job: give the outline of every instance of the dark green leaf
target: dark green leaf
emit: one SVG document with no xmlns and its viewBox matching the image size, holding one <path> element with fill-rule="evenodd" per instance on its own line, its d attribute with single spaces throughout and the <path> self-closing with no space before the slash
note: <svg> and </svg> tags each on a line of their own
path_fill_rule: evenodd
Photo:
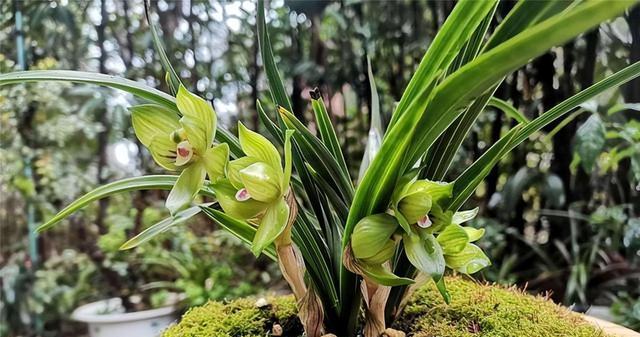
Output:
<svg viewBox="0 0 640 337">
<path fill-rule="evenodd" d="M 591 172 L 595 163 L 605 144 L 605 136 L 606 130 L 604 124 L 601 119 L 597 114 L 592 114 L 577 130 L 576 134 L 574 151 L 580 156 L 582 166 L 586 172 Z"/>
</svg>

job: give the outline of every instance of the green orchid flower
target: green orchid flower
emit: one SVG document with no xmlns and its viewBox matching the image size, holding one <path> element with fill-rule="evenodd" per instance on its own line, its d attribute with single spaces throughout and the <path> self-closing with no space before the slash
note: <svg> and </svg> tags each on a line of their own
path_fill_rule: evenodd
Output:
<svg viewBox="0 0 640 337">
<path fill-rule="evenodd" d="M 441 227 L 443 222 L 448 223 L 447 212 L 444 212 L 438 203 L 448 198 L 452 195 L 453 184 L 426 180 L 410 181 L 399 184 L 393 195 L 393 207 L 395 210 L 396 216 L 407 233 L 411 232 L 408 225 L 416 224 L 421 228 L 430 228 L 430 233 Z"/>
<path fill-rule="evenodd" d="M 180 86 L 176 96 L 176 104 L 181 117 L 172 110 L 159 105 L 149 104 L 135 106 L 131 108 L 133 128 L 137 137 L 143 145 L 147 147 L 156 162 L 162 167 L 170 171 L 181 172 L 166 201 L 166 206 L 172 215 L 188 206 L 196 196 L 207 175 L 213 183 L 224 176 L 229 155 L 229 148 L 227 144 L 212 145 L 216 129 L 216 114 L 211 104 Z"/>
<path fill-rule="evenodd" d="M 413 283 L 413 279 L 403 278 L 393 274 L 389 267 L 388 261 L 394 256 L 399 238 L 400 225 L 394 216 L 386 213 L 381 213 L 368 216 L 360 220 L 356 225 L 352 234 L 350 247 L 351 251 L 350 258 L 345 261 L 345 265 L 353 272 L 361 275 L 365 278 L 381 285 L 389 286 L 404 285 Z"/>
<path fill-rule="evenodd" d="M 484 234 L 486 230 L 460 226 L 462 223 L 472 219 L 477 215 L 479 209 L 475 209 L 453 213 L 451 222 L 438 234 L 437 241 L 442 246 L 446 266 L 461 273 L 468 274 L 473 274 L 490 265 L 491 262 L 481 249 L 473 243 L 481 238 Z"/>
<path fill-rule="evenodd" d="M 284 147 L 284 166 L 280 154 L 274 145 L 261 135 L 247 128 L 240 122 L 238 126 L 240 145 L 246 156 L 229 162 L 227 170 L 226 178 L 213 185 L 221 207 L 228 215 L 257 224 L 258 228 L 252 244 L 252 252 L 257 256 L 269 245 L 275 241 L 286 229 L 289 219 L 290 208 L 285 199 L 289 189 L 292 168 L 291 155 L 291 138 L 293 131 L 286 131 Z"/>
</svg>

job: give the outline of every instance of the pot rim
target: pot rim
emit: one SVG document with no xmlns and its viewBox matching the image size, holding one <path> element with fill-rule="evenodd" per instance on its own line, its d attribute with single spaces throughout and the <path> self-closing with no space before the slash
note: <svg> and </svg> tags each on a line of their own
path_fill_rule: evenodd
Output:
<svg viewBox="0 0 640 337">
<path fill-rule="evenodd" d="M 121 298 L 111 298 L 86 304 L 79 307 L 74 310 L 71 315 L 72 320 L 88 323 L 94 323 L 113 324 L 118 323 L 145 320 L 170 315 L 178 311 L 179 308 L 176 302 L 170 305 L 158 308 L 127 313 L 122 311 Z M 109 309 L 115 311 L 111 313 L 99 313 Z"/>
</svg>

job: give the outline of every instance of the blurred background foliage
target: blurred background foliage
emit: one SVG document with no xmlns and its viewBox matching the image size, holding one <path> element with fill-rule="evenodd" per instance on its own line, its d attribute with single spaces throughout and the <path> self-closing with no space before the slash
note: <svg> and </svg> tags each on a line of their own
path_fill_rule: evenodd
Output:
<svg viewBox="0 0 640 337">
<path fill-rule="evenodd" d="M 70 201 L 99 184 L 125 177 L 160 172 L 132 134 L 127 108 L 133 98 L 111 90 L 89 86 L 43 83 L 0 88 L 0 164 L 0 273 L 2 289 L 0 336 L 60 336 L 79 333 L 79 328 L 68 321 L 68 315 L 77 305 L 106 297 L 142 294 L 152 303 L 160 304 L 168 292 L 184 293 L 187 305 L 199 305 L 210 299 L 222 299 L 284 289 L 273 264 L 263 258 L 255 260 L 240 243 L 204 219 L 195 220 L 136 250 L 124 252 L 116 250 L 125 239 L 163 218 L 162 193 L 137 192 L 96 203 L 58 227 L 37 237 L 37 254 L 29 253 L 27 205 L 32 205 L 35 222 L 48 218 Z M 479 207 L 481 216 L 473 224 L 487 229 L 488 237 L 482 242 L 495 264 L 480 276 L 490 281 L 525 286 L 532 292 L 551 292 L 553 300 L 582 309 L 592 305 L 611 305 L 617 321 L 639 330 L 640 317 L 640 79 L 584 105 L 568 119 L 532 137 L 497 166 L 478 190 L 469 207 Z M 319 86 L 338 132 L 349 167 L 356 177 L 370 125 L 371 97 L 366 57 L 370 58 L 380 98 L 380 114 L 384 125 L 431 39 L 455 4 L 450 1 L 306 1 L 272 0 L 268 17 L 277 62 L 290 92 L 294 113 L 314 130 L 314 122 L 309 103 L 309 90 Z M 141 0 L 36 1 L 0 1 L 0 73 L 19 70 L 15 38 L 25 36 L 27 69 L 76 69 L 117 75 L 146 82 L 166 91 L 163 72 L 153 48 Z M 171 1 L 152 1 L 153 19 L 159 23 L 170 59 L 191 90 L 213 101 L 221 123 L 232 129 L 238 119 L 260 131 L 255 101 L 260 97 L 270 113 L 275 112 L 265 91 L 266 79 L 262 73 L 255 31 L 255 3 L 251 1 L 185 0 Z M 640 6 L 630 12 L 536 59 L 504 81 L 496 93 L 530 119 L 606 75 L 640 59 Z M 497 109 L 483 113 L 457 156 L 448 177 L 452 179 L 494 142 L 511 120 Z M 514 2 L 501 2 L 494 27 Z M 23 31 L 16 30 L 16 11 L 23 13 Z"/>
</svg>

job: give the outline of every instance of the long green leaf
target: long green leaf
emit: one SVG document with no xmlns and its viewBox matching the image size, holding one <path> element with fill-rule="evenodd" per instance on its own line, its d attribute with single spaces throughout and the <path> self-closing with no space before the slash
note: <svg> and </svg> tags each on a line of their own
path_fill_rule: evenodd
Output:
<svg viewBox="0 0 640 337">
<path fill-rule="evenodd" d="M 424 115 L 417 127 L 425 132 L 417 134 L 414 140 L 416 146 L 413 154 L 405 164 L 405 168 L 413 165 L 431 145 L 440 134 L 459 116 L 461 109 L 477 97 L 489 89 L 504 76 L 555 45 L 563 43 L 577 35 L 600 23 L 621 13 L 636 1 L 593 1 L 582 4 L 564 15 L 557 15 L 530 28 L 483 54 L 454 73 L 438 86 L 437 92 L 428 108 L 429 113 Z"/>
<path fill-rule="evenodd" d="M 166 52 L 160 39 L 156 25 L 152 21 L 150 15 L 150 4 L 149 0 L 144 0 L 144 7 L 146 20 L 150 28 L 153 44 L 155 49 L 158 54 L 161 63 L 168 76 L 168 83 L 172 93 L 174 96 L 177 94 L 178 88 L 182 85 L 181 81 L 167 56 Z"/>
<path fill-rule="evenodd" d="M 134 248 L 150 240 L 159 234 L 163 233 L 172 227 L 183 222 L 196 215 L 201 212 L 201 206 L 194 206 L 178 212 L 174 215 L 162 220 L 156 224 L 152 225 L 120 246 L 120 250 L 125 250 Z"/>
<path fill-rule="evenodd" d="M 262 123 L 267 129 L 274 139 L 278 142 L 280 146 L 284 146 L 284 141 L 283 134 L 279 127 L 271 120 L 264 110 L 259 100 L 256 103 L 257 110 L 259 118 Z"/>
<path fill-rule="evenodd" d="M 142 83 L 114 76 L 96 73 L 65 70 L 35 70 L 33 71 L 26 71 L 14 72 L 0 75 L 0 86 L 11 84 L 31 82 L 53 81 L 57 81 L 93 84 L 110 87 L 122 90 L 144 99 L 164 106 L 174 110 L 176 109 L 174 97 Z"/>
<path fill-rule="evenodd" d="M 640 76 L 640 62 L 636 62 L 620 71 L 594 84 L 586 89 L 562 102 L 533 120 L 509 131 L 509 134 L 504 136 L 459 177 L 454 184 L 454 198 L 446 208 L 453 210 L 457 210 L 471 194 L 475 188 L 491 169 L 496 162 L 503 156 L 532 135 L 554 121 L 572 111 L 583 103 L 592 99 L 599 94 L 607 90 L 618 86 Z"/>
<path fill-rule="evenodd" d="M 528 138 L 533 134 L 554 121 L 598 95 L 609 89 L 617 87 L 640 76 L 640 62 L 636 62 L 613 74 L 603 79 L 555 106 L 546 112 L 542 114 L 524 126 L 515 138 L 510 150 Z"/>
<path fill-rule="evenodd" d="M 413 110 L 424 111 L 423 99 L 430 94 L 426 90 L 427 84 L 431 83 L 436 74 L 444 71 L 454 60 L 457 54 L 471 37 L 478 26 L 493 7 L 496 1 L 479 1 L 467 0 L 458 2 L 429 47 L 403 94 L 389 124 L 388 128 L 392 128 L 399 119 L 406 111 Z M 413 104 L 418 106 L 412 108 Z"/>
<path fill-rule="evenodd" d="M 382 123 L 380 108 L 379 96 L 376 85 L 371 64 L 371 60 L 367 57 L 367 66 L 371 98 L 370 125 L 363 157 L 361 161 L 358 176 L 358 181 L 360 181 L 364 175 L 374 157 L 377 155 L 381 145 L 384 133 L 384 129 Z"/>
<path fill-rule="evenodd" d="M 343 198 L 345 202 L 350 203 L 353 193 L 353 187 L 346 167 L 342 169 L 324 144 L 305 127 L 293 114 L 286 110 L 280 109 L 280 114 L 287 127 L 296 131 L 293 136 L 299 146 L 303 156 L 314 168 L 318 172 L 328 181 L 334 180 L 336 182 L 335 187 Z"/>
<path fill-rule="evenodd" d="M 76 200 L 67 206 L 53 217 L 37 228 L 38 233 L 50 228 L 60 221 L 94 201 L 116 194 L 137 190 L 170 190 L 177 180 L 177 176 L 171 175 L 150 175 L 140 177 L 128 178 L 103 185 L 89 192 Z M 215 194 L 206 185 L 198 193 L 215 198 Z"/>
<path fill-rule="evenodd" d="M 33 82 L 56 81 L 93 84 L 112 88 L 122 90 L 140 98 L 150 101 L 168 108 L 178 113 L 174 97 L 168 94 L 139 82 L 137 82 L 114 76 L 97 73 L 66 70 L 37 70 L 33 71 L 26 71 L 14 72 L 0 75 L 0 86 L 12 84 Z M 216 136 L 216 141 L 228 143 L 231 153 L 236 157 L 244 156 L 239 144 L 237 138 L 227 130 L 218 125 Z"/>
<path fill-rule="evenodd" d="M 205 206 L 200 206 L 204 214 L 212 219 L 225 229 L 240 239 L 246 244 L 250 246 L 256 233 L 256 228 L 247 223 L 248 222 L 238 220 L 229 216 L 224 213 L 212 208 Z M 274 245 L 268 245 L 262 252 L 276 262 L 277 259 Z"/>
<path fill-rule="evenodd" d="M 474 101 L 472 105 L 466 110 L 464 114 L 454 121 L 432 146 L 424 157 L 421 164 L 422 170 L 420 174 L 420 178 L 434 180 L 438 181 L 444 179 L 446 173 L 450 166 L 457 151 L 489 99 L 493 94 L 492 90 Z"/>
<path fill-rule="evenodd" d="M 537 0 L 533 1 L 519 1 L 500 24 L 496 29 L 485 46 L 483 50 L 489 50 L 516 35 L 525 29 L 537 23 L 545 20 L 559 13 L 569 7 L 579 2 L 576 1 Z"/>
<path fill-rule="evenodd" d="M 473 102 L 460 117 L 456 119 L 429 149 L 421 164 L 423 168 L 419 177 L 434 180 L 439 180 L 443 179 L 452 162 L 455 155 L 480 113 L 484 110 L 487 103 L 494 93 L 499 84 L 498 82 L 495 86 Z M 500 24 L 488 42 L 481 48 L 488 50 L 509 39 L 532 25 L 560 12 L 570 5 L 570 1 L 542 0 L 538 1 L 519 1 Z M 480 26 L 469 43 L 481 43 L 476 37 L 484 35 L 484 27 Z M 473 59 L 478 55 L 468 55 L 469 56 L 457 65 L 462 66 Z M 480 44 L 470 48 L 479 48 Z"/>
<path fill-rule="evenodd" d="M 453 197 L 451 201 L 447 203 L 444 209 L 456 210 L 470 197 L 477 187 L 491 171 L 496 163 L 510 150 L 510 147 L 522 126 L 516 126 L 497 142 L 490 147 L 483 155 L 470 166 L 455 180 L 453 190 Z"/>
<path fill-rule="evenodd" d="M 312 91 L 312 105 L 321 139 L 338 164 L 344 172 L 348 172 L 347 166 L 339 142 L 322 97 L 318 89 L 316 91 Z"/>
<path fill-rule="evenodd" d="M 258 41 L 264 67 L 269 85 L 270 91 L 272 96 L 273 102 L 284 107 L 289 111 L 293 111 L 291 105 L 289 98 L 287 94 L 276 64 L 273 53 L 270 38 L 267 29 L 265 18 L 265 13 L 264 0 L 259 0 L 258 3 L 257 15 Z"/>
<path fill-rule="evenodd" d="M 311 165 L 307 164 L 307 168 L 309 172 L 318 186 L 325 192 L 327 197 L 340 218 L 345 222 L 348 215 L 348 207 L 343 200 L 335 191 L 333 187 L 331 186 L 332 182 L 327 181 L 315 171 Z"/>
<path fill-rule="evenodd" d="M 465 45 L 462 51 L 457 56 L 453 63 L 448 67 L 447 74 L 451 74 L 462 66 L 475 58 L 478 54 L 482 47 L 490 25 L 494 18 L 495 12 L 500 2 L 495 2 L 493 8 L 487 14 L 470 39 Z"/>
<path fill-rule="evenodd" d="M 492 97 L 487 104 L 488 105 L 499 109 L 503 112 L 509 117 L 515 120 L 520 123 L 526 123 L 530 121 L 513 106 L 507 102 L 503 100 L 499 99 L 495 97 Z"/>
<path fill-rule="evenodd" d="M 335 277 L 334 271 L 336 268 L 332 260 L 324 241 L 319 238 L 319 232 L 315 230 L 314 225 L 306 213 L 299 211 L 298 215 L 292 229 L 293 242 L 299 247 L 304 259 L 307 271 L 314 284 L 323 286 L 316 289 L 321 297 L 325 307 L 326 313 L 331 317 L 326 317 L 327 319 L 336 318 L 340 309 L 341 304 L 338 299 L 337 287 L 334 283 Z"/>
</svg>

